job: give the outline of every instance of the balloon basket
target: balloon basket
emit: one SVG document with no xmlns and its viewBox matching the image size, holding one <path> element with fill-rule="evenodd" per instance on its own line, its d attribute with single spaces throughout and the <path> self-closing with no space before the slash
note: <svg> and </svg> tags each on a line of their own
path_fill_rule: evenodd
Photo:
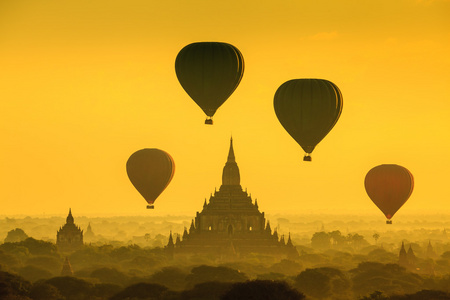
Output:
<svg viewBox="0 0 450 300">
<path fill-rule="evenodd" d="M 386 220 L 386 224 L 392 224 L 392 220 Z"/>
<path fill-rule="evenodd" d="M 306 161 L 311 162 L 312 160 L 311 156 L 307 155 L 305 155 L 303 159 L 303 161 Z"/>
<path fill-rule="evenodd" d="M 209 125 L 213 125 L 213 120 L 211 119 L 206 119 L 205 122 L 205 124 Z"/>
<path fill-rule="evenodd" d="M 147 205 L 147 209 L 154 209 L 154 205 Z"/>
</svg>

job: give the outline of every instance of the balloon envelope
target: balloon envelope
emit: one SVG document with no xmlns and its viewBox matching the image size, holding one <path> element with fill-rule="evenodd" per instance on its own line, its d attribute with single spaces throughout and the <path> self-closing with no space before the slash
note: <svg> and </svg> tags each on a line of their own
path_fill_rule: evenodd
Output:
<svg viewBox="0 0 450 300">
<path fill-rule="evenodd" d="M 279 87 L 274 96 L 274 107 L 277 117 L 282 125 L 285 129 L 303 149 L 306 153 L 305 160 L 310 160 L 309 156 L 316 146 L 329 132 L 333 128 L 340 116 L 343 105 L 342 95 L 338 87 L 333 83 L 327 80 L 319 79 L 295 79 L 286 82 Z"/>
<path fill-rule="evenodd" d="M 413 175 L 405 168 L 401 166 L 393 164 L 384 164 L 372 168 L 367 174 L 365 178 L 365 188 L 368 195 L 375 204 L 385 215 L 389 221 L 400 208 L 409 198 L 414 188 L 414 182 Z"/>
<path fill-rule="evenodd" d="M 167 152 L 154 148 L 150 149 L 146 148 L 135 152 L 129 158 L 126 164 L 126 168 L 129 179 L 134 186 L 149 204 L 153 204 L 157 197 L 161 194 L 171 181 L 175 170 L 175 165 L 173 159 Z"/>
<path fill-rule="evenodd" d="M 244 60 L 240 51 L 234 46 L 228 43 L 214 42 L 200 42 L 187 45 L 178 53 L 175 63 L 175 68 L 177 77 L 180 83 L 189 96 L 198 104 L 208 117 L 212 117 L 220 106 L 225 102 L 238 86 L 243 75 L 244 69 Z"/>
</svg>

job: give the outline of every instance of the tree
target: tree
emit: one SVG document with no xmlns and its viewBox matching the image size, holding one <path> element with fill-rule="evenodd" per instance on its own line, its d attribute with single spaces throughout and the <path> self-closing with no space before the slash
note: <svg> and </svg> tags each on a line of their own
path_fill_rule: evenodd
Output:
<svg viewBox="0 0 450 300">
<path fill-rule="evenodd" d="M 311 245 L 313 248 L 322 249 L 327 249 L 329 248 L 331 244 L 330 237 L 326 232 L 315 232 L 311 239 Z"/>
<path fill-rule="evenodd" d="M 30 282 L 27 281 L 20 276 L 15 275 L 7 272 L 0 271 L 0 299 L 7 299 L 8 296 L 12 299 L 13 296 L 19 296 L 23 297 L 17 299 L 23 299 L 29 295 L 32 286 Z"/>
<path fill-rule="evenodd" d="M 259 280 L 267 280 L 278 281 L 282 281 L 286 279 L 286 275 L 281 273 L 277 273 L 271 272 L 270 273 L 258 274 L 256 279 Z"/>
<path fill-rule="evenodd" d="M 328 277 L 317 269 L 307 269 L 300 273 L 295 279 L 295 287 L 304 293 L 310 296 L 318 298 L 323 298 L 331 296 L 331 290 L 330 281 Z"/>
<path fill-rule="evenodd" d="M 421 300 L 425 299 L 442 300 L 446 300 L 450 299 L 450 293 L 442 291 L 432 290 L 422 290 L 413 294 L 397 295 L 392 296 L 388 299 L 393 300 Z"/>
<path fill-rule="evenodd" d="M 284 259 L 277 263 L 276 263 L 270 267 L 270 271 L 277 273 L 280 273 L 293 276 L 294 275 L 298 274 L 302 269 L 302 265 L 300 263 L 290 260 Z"/>
<path fill-rule="evenodd" d="M 4 241 L 6 243 L 14 243 L 23 241 L 28 238 L 28 236 L 21 228 L 17 228 L 8 232 L 6 237 Z"/>
<path fill-rule="evenodd" d="M 211 281 L 226 282 L 242 282 L 250 279 L 244 274 L 239 271 L 229 268 L 221 266 L 217 267 L 202 265 L 201 266 L 192 268 L 190 275 L 189 273 L 186 278 L 187 286 L 189 289 L 199 283 Z"/>
<path fill-rule="evenodd" d="M 102 264 L 106 265 L 110 263 L 110 258 L 106 249 L 109 249 L 105 247 L 97 247 L 87 246 L 83 248 L 76 251 L 69 256 L 69 259 L 72 265 L 76 265 L 80 268 L 87 267 L 91 267 L 94 265 Z"/>
<path fill-rule="evenodd" d="M 232 285 L 230 290 L 225 293 L 221 299 L 224 300 L 298 300 L 305 299 L 305 295 L 290 287 L 286 282 L 282 281 L 260 280 L 255 280 L 238 283 L 235 283 Z"/>
<path fill-rule="evenodd" d="M 325 264 L 329 262 L 330 262 L 330 257 L 327 255 L 323 253 L 314 253 L 310 254 L 305 254 L 300 256 L 300 259 L 302 263 L 306 266 L 316 265 L 321 264 Z"/>
<path fill-rule="evenodd" d="M 73 300 L 84 299 L 93 294 L 93 285 L 90 283 L 78 278 L 72 277 L 66 276 L 68 277 L 56 277 L 46 280 L 45 283 L 52 285 L 58 289 L 61 295 L 62 295 L 68 300 Z"/>
<path fill-rule="evenodd" d="M 222 297 L 231 287 L 234 283 L 226 282 L 220 282 L 214 281 L 212 282 L 206 282 L 195 285 L 192 289 L 184 291 L 180 293 L 182 299 L 208 300 L 217 300 L 222 299 Z"/>
<path fill-rule="evenodd" d="M 442 253 L 441 258 L 442 256 L 442 259 L 450 260 L 450 251 L 444 251 L 446 252 Z"/>
<path fill-rule="evenodd" d="M 389 298 L 383 295 L 383 293 L 379 291 L 375 291 L 368 296 L 363 296 L 365 297 L 360 298 L 360 300 L 389 300 Z"/>
<path fill-rule="evenodd" d="M 367 258 L 369 261 L 373 261 L 383 263 L 394 263 L 398 262 L 398 255 L 395 254 L 391 252 L 389 252 L 384 249 L 380 248 L 376 248 L 367 254 Z"/>
<path fill-rule="evenodd" d="M 377 244 L 377 242 L 380 237 L 381 236 L 377 233 L 374 233 L 373 236 L 374 239 L 376 244 Z"/>
<path fill-rule="evenodd" d="M 21 265 L 21 261 L 15 256 L 11 254 L 3 252 L 4 251 L 0 250 L 0 265 L 6 266 L 9 268 L 16 268 L 20 266 Z"/>
<path fill-rule="evenodd" d="M 122 291 L 109 298 L 111 300 L 135 299 L 162 299 L 162 296 L 168 292 L 168 289 L 162 285 L 146 283 L 137 283 L 126 288 Z"/>
<path fill-rule="evenodd" d="M 40 279 L 47 279 L 52 277 L 52 274 L 48 271 L 44 269 L 34 266 L 28 265 L 18 270 L 18 273 L 22 276 L 27 280 L 34 282 Z"/>
<path fill-rule="evenodd" d="M 61 259 L 58 257 L 53 256 L 39 255 L 40 256 L 35 256 L 30 258 L 26 261 L 26 265 L 27 265 L 35 266 L 49 271 L 54 275 L 52 276 L 56 276 L 60 275 L 62 268 L 62 264 L 63 266 Z"/>
<path fill-rule="evenodd" d="M 166 267 L 156 272 L 150 276 L 150 282 L 163 285 L 171 289 L 176 290 L 183 290 L 185 286 L 185 281 L 188 273 L 184 271 L 179 268 L 173 267 Z"/>
<path fill-rule="evenodd" d="M 135 257 L 130 260 L 126 261 L 123 262 L 126 263 L 126 264 L 128 268 L 133 268 L 147 270 L 154 268 L 161 264 L 161 260 L 159 258 L 152 254 L 147 254 L 149 255 L 142 256 L 140 255 Z"/>
<path fill-rule="evenodd" d="M 357 233 L 353 234 L 348 234 L 347 238 L 349 242 L 353 245 L 354 248 L 359 249 L 364 246 L 368 246 L 370 244 L 365 240 L 364 236 L 361 235 Z"/>
<path fill-rule="evenodd" d="M 15 260 L 11 260 L 9 256 L 7 255 L 12 255 L 17 261 L 20 265 L 23 261 L 27 260 L 30 255 L 29 249 L 21 245 L 21 242 L 18 243 L 5 243 L 0 245 L 0 255 L 1 257 L 3 253 L 7 256 L 2 258 L 8 262 L 4 264 L 10 265 L 8 264 L 13 263 L 15 263 Z"/>
<path fill-rule="evenodd" d="M 341 232 L 338 230 L 330 232 L 328 234 L 329 238 L 330 236 L 330 241 L 332 245 L 342 246 L 346 244 L 346 240 L 345 236 L 342 236 Z"/>
<path fill-rule="evenodd" d="M 351 293 L 351 280 L 346 274 L 339 270 L 334 268 L 322 267 L 324 268 L 307 269 L 296 276 L 294 280 L 296 288 L 309 296 L 315 297 L 320 299 L 329 297 L 333 297 L 334 299 L 338 299 L 338 297 L 345 297 Z"/>
<path fill-rule="evenodd" d="M 91 272 L 90 277 L 99 279 L 101 283 L 109 283 L 116 284 L 124 286 L 125 285 L 129 282 L 130 278 L 125 274 L 121 272 L 114 268 L 110 268 L 104 267 L 105 268 L 100 268 L 95 270 Z"/>
<path fill-rule="evenodd" d="M 32 288 L 30 293 L 30 297 L 34 300 L 65 300 L 65 299 L 61 294 L 57 288 L 47 283 L 38 283 L 40 284 L 35 284 Z"/>
<path fill-rule="evenodd" d="M 122 288 L 120 285 L 107 283 L 103 283 L 99 284 L 95 284 L 94 288 L 93 289 L 93 295 L 100 298 L 101 299 L 108 299 L 122 290 Z"/>
<path fill-rule="evenodd" d="M 366 295 L 375 291 L 379 291 L 388 294 L 396 293 L 401 294 L 418 291 L 423 284 L 423 279 L 418 275 L 413 273 L 407 272 L 405 268 L 401 267 L 397 264 L 384 264 L 376 262 L 363 262 L 358 265 L 358 267 L 349 271 L 352 276 L 354 294 L 359 295 Z"/>
<path fill-rule="evenodd" d="M 23 246 L 27 248 L 31 254 L 36 255 L 59 256 L 57 253 L 56 245 L 50 242 L 39 240 L 30 237 L 21 242 L 17 245 Z"/>
</svg>

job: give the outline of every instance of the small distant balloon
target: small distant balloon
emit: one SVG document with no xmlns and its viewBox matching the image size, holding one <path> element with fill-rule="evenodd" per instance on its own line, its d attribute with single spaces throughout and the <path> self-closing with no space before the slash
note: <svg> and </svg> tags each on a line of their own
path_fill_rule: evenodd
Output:
<svg viewBox="0 0 450 300">
<path fill-rule="evenodd" d="M 274 109 L 277 117 L 284 128 L 303 149 L 306 153 L 304 157 L 304 161 L 311 161 L 311 154 L 317 145 L 331 130 L 339 119 L 343 105 L 342 95 L 338 87 L 333 83 L 327 80 L 319 79 L 295 79 L 286 82 L 279 87 L 276 92 L 274 98 Z"/>
<path fill-rule="evenodd" d="M 148 203 L 147 208 L 154 208 L 153 204 L 158 197 L 170 183 L 174 174 L 175 166 L 173 159 L 167 152 L 154 148 L 146 148 L 137 151 L 130 156 L 126 164 L 126 168 L 128 176 L 132 184 Z"/>
<path fill-rule="evenodd" d="M 365 188 L 368 195 L 375 204 L 385 215 L 387 219 L 386 224 L 392 224 L 391 219 L 394 215 L 409 198 L 412 193 L 414 186 L 414 181 L 413 176 L 407 168 L 394 164 L 384 164 L 372 168 L 367 174 L 365 178 Z"/>
<path fill-rule="evenodd" d="M 178 53 L 175 63 L 175 68 L 177 77 L 182 87 L 204 112 L 208 116 L 204 124 L 213 124 L 212 118 L 217 110 L 230 96 L 238 86 L 242 78 L 244 70 L 244 60 L 240 51 L 234 46 L 228 43 L 216 42 L 198 42 L 187 45 Z"/>
</svg>

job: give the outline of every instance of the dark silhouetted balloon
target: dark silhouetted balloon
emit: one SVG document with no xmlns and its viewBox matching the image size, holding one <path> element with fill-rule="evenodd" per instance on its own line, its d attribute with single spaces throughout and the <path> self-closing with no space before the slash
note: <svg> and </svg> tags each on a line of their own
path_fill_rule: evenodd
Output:
<svg viewBox="0 0 450 300">
<path fill-rule="evenodd" d="M 126 166 L 128 176 L 131 182 L 148 203 L 147 208 L 153 208 L 153 203 L 169 184 L 174 174 L 175 168 L 174 162 L 171 156 L 164 151 L 154 148 L 150 149 L 146 148 L 135 152 L 128 159 Z"/>
<path fill-rule="evenodd" d="M 329 81 L 321 79 L 295 79 L 286 82 L 279 87 L 274 96 L 274 106 L 275 112 L 280 122 L 285 129 L 303 149 L 306 153 L 304 160 L 311 161 L 310 155 L 316 146 L 330 131 L 334 126 L 339 118 L 342 110 L 343 104 L 342 94 L 337 86 L 333 83 Z"/>
<path fill-rule="evenodd" d="M 365 178 L 365 188 L 368 195 L 375 204 L 385 215 L 387 219 L 386 224 L 392 224 L 391 218 L 409 198 L 414 188 L 414 182 L 413 175 L 405 168 L 401 166 L 393 164 L 384 164 L 372 168 L 367 174 Z"/>
<path fill-rule="evenodd" d="M 180 83 L 189 96 L 196 102 L 208 117 L 204 124 L 212 124 L 212 118 L 218 108 L 225 102 L 238 86 L 243 75 L 244 69 L 244 60 L 240 51 L 234 46 L 230 44 L 218 42 L 200 42 L 187 45 L 179 52 L 176 58 L 175 65 L 176 74 Z"/>
</svg>

